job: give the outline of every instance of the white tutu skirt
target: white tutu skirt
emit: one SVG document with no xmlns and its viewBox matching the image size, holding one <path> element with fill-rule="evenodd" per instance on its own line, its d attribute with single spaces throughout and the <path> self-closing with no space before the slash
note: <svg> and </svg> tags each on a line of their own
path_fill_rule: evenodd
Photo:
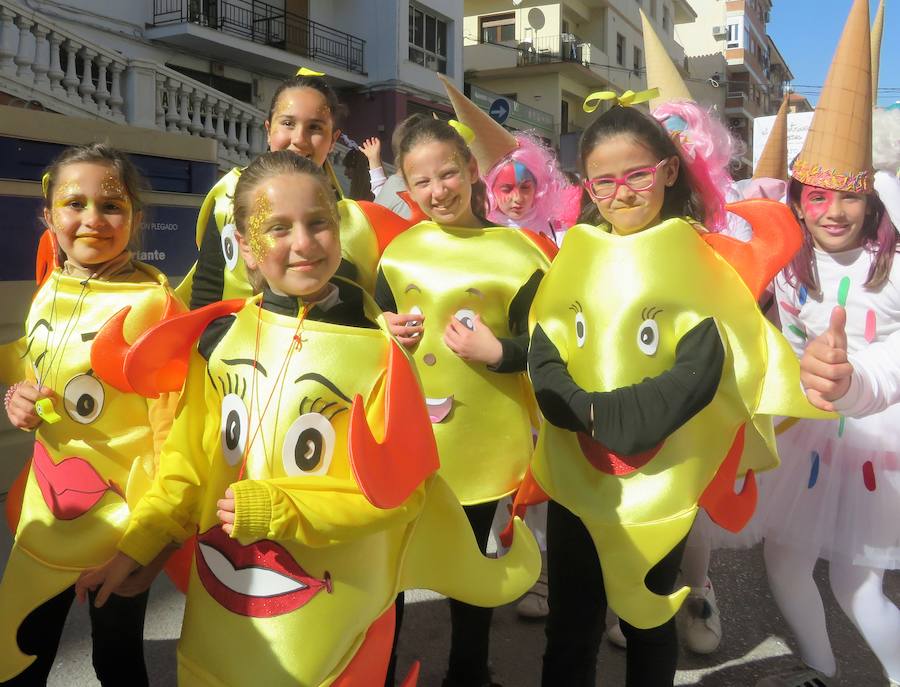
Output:
<svg viewBox="0 0 900 687">
<path fill-rule="evenodd" d="M 900 569 L 900 406 L 893 406 L 880 413 L 861 419 L 848 418 L 827 421 L 801 420 L 777 437 L 781 466 L 759 476 L 760 496 L 756 515 L 749 525 L 748 534 L 758 533 L 781 544 L 831 560 L 836 558 L 853 564 L 884 569 Z"/>
</svg>

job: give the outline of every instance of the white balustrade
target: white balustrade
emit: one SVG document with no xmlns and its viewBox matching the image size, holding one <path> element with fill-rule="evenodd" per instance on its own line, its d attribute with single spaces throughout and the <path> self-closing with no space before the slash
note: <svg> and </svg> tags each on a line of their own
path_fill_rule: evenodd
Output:
<svg viewBox="0 0 900 687">
<path fill-rule="evenodd" d="M 0 87 L 15 96 L 39 101 L 49 109 L 68 115 L 94 117 L 186 135 L 200 136 L 216 140 L 222 167 L 246 163 L 266 149 L 263 126 L 265 112 L 161 64 L 137 58 L 130 59 L 101 45 L 90 43 L 76 33 L 10 0 L 0 0 Z"/>
</svg>

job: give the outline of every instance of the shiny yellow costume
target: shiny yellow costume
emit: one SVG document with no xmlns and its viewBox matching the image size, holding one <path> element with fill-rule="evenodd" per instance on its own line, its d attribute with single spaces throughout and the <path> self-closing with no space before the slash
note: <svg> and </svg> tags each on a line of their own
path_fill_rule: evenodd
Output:
<svg viewBox="0 0 900 687">
<path fill-rule="evenodd" d="M 219 180 L 206 196 L 198 216 L 196 241 L 198 249 L 202 249 L 206 232 L 214 225 L 218 231 L 220 250 L 224 262 L 222 291 L 215 300 L 252 297 L 253 291 L 237 244 L 233 214 L 233 199 L 235 188 L 241 172 L 241 168 L 234 168 Z M 383 229 L 386 218 L 400 224 L 404 224 L 404 219 L 379 206 L 343 198 L 338 201 L 342 258 L 356 269 L 355 281 L 371 294 L 374 288 L 376 269 L 381 249 L 376 231 Z M 183 302 L 197 306 L 191 303 L 197 264 L 195 264 L 176 291 Z M 368 216 L 373 210 L 379 213 L 376 218 Z"/>
<path fill-rule="evenodd" d="M 392 293 L 399 313 L 422 313 L 425 317 L 424 334 L 410 354 L 423 385 L 441 458 L 440 473 L 464 505 L 493 501 L 514 492 L 519 486 L 533 450 L 531 429 L 535 424 L 533 395 L 526 374 L 492 372 L 484 364 L 467 362 L 451 351 L 443 341 L 444 330 L 451 318 L 471 323 L 477 313 L 497 338 L 510 338 L 510 306 L 515 296 L 536 272 L 546 272 L 550 262 L 528 233 L 504 227 L 477 229 L 442 226 L 427 220 L 416 225 L 393 240 L 383 254 L 379 267 Z"/>
<path fill-rule="evenodd" d="M 183 326 L 188 344 L 205 327 L 184 324 L 236 311 L 213 349 L 191 352 L 182 404 L 160 459 L 159 477 L 134 514 L 119 549 L 144 564 L 169 543 L 199 532 L 179 652 L 179 685 L 308 685 L 381 684 L 383 676 L 363 673 L 361 682 L 342 682 L 354 656 L 361 652 L 370 626 L 389 609 L 400 590 L 423 586 L 480 605 L 505 604 L 524 592 L 538 575 L 541 559 L 532 535 L 517 521 L 523 545 L 497 561 L 482 558 L 459 503 L 441 478 L 431 474 L 437 466 L 434 442 L 415 376 L 405 356 L 382 328 L 369 329 L 283 315 L 260 306 L 260 297 L 241 302 L 219 303 L 175 319 L 146 338 L 128 366 L 130 380 L 159 378 L 140 361 L 162 348 L 189 350 L 184 344 L 174 345 L 171 331 Z M 216 515 L 216 502 L 230 486 L 236 494 L 236 521 L 232 539 L 225 534 Z M 345 295 L 350 288 L 363 297 L 364 311 L 371 322 L 382 322 L 374 301 L 348 282 L 336 280 Z"/>
<path fill-rule="evenodd" d="M 116 313 L 124 323 L 124 337 L 133 342 L 143 331 L 172 311 L 174 302 L 165 277 L 151 266 L 135 262 L 136 271 L 124 281 L 84 280 L 53 271 L 36 295 L 25 325 L 26 337 L 0 348 L 0 366 L 4 384 L 37 377 L 55 392 L 54 410 L 61 418 L 54 423 L 42 422 L 37 429 L 35 449 L 14 544 L 0 586 L 0 682 L 21 673 L 34 660 L 18 650 L 16 630 L 30 612 L 75 583 L 81 571 L 102 564 L 114 554 L 132 508 L 149 485 L 155 472 L 155 442 L 160 444 L 171 418 L 165 403 L 149 402 L 123 385 L 123 359 L 107 346 L 102 357 L 92 353 L 99 331 Z"/>
<path fill-rule="evenodd" d="M 657 627 L 672 617 L 689 591 L 686 587 L 666 596 L 654 595 L 644 584 L 645 575 L 688 534 L 700 502 L 717 522 L 739 530 L 755 507 L 755 483 L 749 474 L 742 494 L 733 493 L 735 475 L 778 465 L 771 415 L 824 417 L 808 404 L 800 388 L 798 363 L 786 341 L 760 312 L 755 299 L 799 245 L 799 229 L 785 206 L 769 201 L 751 201 L 729 208 L 752 221 L 755 237 L 749 245 L 719 235 L 699 233 L 692 224 L 676 218 L 628 236 L 617 236 L 587 224 L 571 228 L 533 303 L 531 327 L 539 325 L 558 351 L 575 383 L 587 391 L 613 391 L 660 375 L 673 367 L 677 342 L 704 319 L 713 318 L 725 350 L 723 373 L 712 401 L 646 455 L 623 459 L 629 465 L 620 471 L 596 467 L 591 451 L 605 448 L 585 435 L 543 423 L 532 465 L 533 476 L 547 494 L 583 520 L 596 545 L 610 607 L 627 622 L 639 628 Z"/>
</svg>

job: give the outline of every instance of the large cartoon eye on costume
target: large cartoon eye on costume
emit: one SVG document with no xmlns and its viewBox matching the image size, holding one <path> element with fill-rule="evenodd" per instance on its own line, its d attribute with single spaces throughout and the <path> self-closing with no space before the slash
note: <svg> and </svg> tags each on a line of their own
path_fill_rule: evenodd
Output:
<svg viewBox="0 0 900 687">
<path fill-rule="evenodd" d="M 300 415 L 289 428 L 285 436 L 282 453 L 283 466 L 288 476 L 305 476 L 326 474 L 329 468 L 335 443 L 335 431 L 328 419 L 320 413 L 311 412 Z"/>
<path fill-rule="evenodd" d="M 249 430 L 248 413 L 243 401 L 237 394 L 232 393 L 223 397 L 221 415 L 221 440 L 223 455 L 226 461 L 232 466 L 236 466 L 242 459 L 245 451 Z"/>
<path fill-rule="evenodd" d="M 221 246 L 226 266 L 230 270 L 234 270 L 237 264 L 239 255 L 237 239 L 236 238 L 236 226 L 232 223 L 226 225 L 221 232 Z"/>
<path fill-rule="evenodd" d="M 586 339 L 586 320 L 583 312 L 577 312 L 575 315 L 575 324 L 576 342 L 579 348 L 584 346 Z"/>
<path fill-rule="evenodd" d="M 90 424 L 96 420 L 103 408 L 105 395 L 101 382 L 90 374 L 82 374 L 75 377 L 68 382 L 64 391 L 64 407 L 69 416 L 74 420 L 82 424 Z"/>
<path fill-rule="evenodd" d="M 651 318 L 643 321 L 638 328 L 637 335 L 637 345 L 641 352 L 648 356 L 652 356 L 657 352 L 659 344 L 659 330 L 657 322 Z"/>
<path fill-rule="evenodd" d="M 475 312 L 469 309 L 459 309 L 454 315 L 455 319 L 462 323 L 467 329 L 474 331 L 475 329 Z"/>
</svg>

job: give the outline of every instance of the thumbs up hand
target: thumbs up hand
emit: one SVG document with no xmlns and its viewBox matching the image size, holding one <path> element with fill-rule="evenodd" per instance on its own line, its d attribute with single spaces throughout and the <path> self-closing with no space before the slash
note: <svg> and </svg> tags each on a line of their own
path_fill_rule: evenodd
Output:
<svg viewBox="0 0 900 687">
<path fill-rule="evenodd" d="M 828 330 L 809 342 L 800 361 L 801 373 L 801 380 L 809 400 L 816 407 L 826 411 L 835 411 L 832 402 L 844 396 L 849 388 L 853 371 L 847 355 L 846 312 L 844 308 L 838 306 L 833 309 Z"/>
</svg>

